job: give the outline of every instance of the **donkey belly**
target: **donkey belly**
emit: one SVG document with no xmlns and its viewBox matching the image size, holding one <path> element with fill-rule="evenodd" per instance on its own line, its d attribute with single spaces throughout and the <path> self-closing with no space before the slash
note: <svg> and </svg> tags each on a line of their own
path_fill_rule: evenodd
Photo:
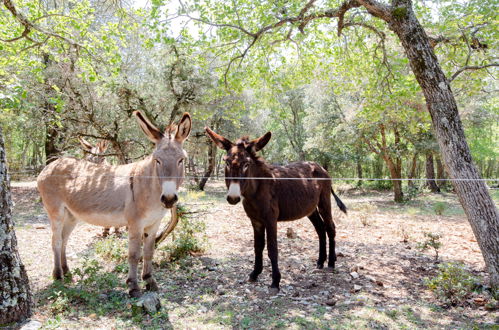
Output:
<svg viewBox="0 0 499 330">
<path fill-rule="evenodd" d="M 314 212 L 317 206 L 318 202 L 318 197 L 316 198 L 311 198 L 305 201 L 303 200 L 294 200 L 294 199 L 279 201 L 279 212 L 278 221 L 287 221 L 296 220 L 307 216 Z"/>
<path fill-rule="evenodd" d="M 73 210 L 69 209 L 69 210 L 74 217 L 81 221 L 94 225 L 106 227 L 119 227 L 126 226 L 127 222 L 123 212 L 115 212 L 107 213 L 91 212 L 93 211 L 82 213 L 78 213 Z"/>
</svg>

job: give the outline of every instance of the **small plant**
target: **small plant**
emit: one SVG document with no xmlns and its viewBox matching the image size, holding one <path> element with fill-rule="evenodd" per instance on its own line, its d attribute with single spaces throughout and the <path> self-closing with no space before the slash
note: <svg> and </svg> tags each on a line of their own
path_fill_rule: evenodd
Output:
<svg viewBox="0 0 499 330">
<path fill-rule="evenodd" d="M 404 193 L 405 200 L 408 201 L 415 199 L 419 194 L 419 189 L 417 186 L 413 185 L 408 185 Z"/>
<path fill-rule="evenodd" d="M 424 239 L 424 241 L 417 244 L 417 248 L 422 251 L 424 251 L 430 248 L 432 248 L 435 252 L 435 260 L 437 261 L 439 257 L 438 253 L 440 248 L 442 244 L 440 241 L 441 235 L 437 234 L 434 234 L 430 232 L 424 232 L 425 241 Z"/>
<path fill-rule="evenodd" d="M 376 212 L 377 208 L 376 206 L 370 203 L 366 203 L 361 205 L 358 209 L 360 212 L 359 216 L 358 216 L 361 223 L 364 227 L 370 226 L 372 223 L 371 219 L 372 215 L 372 213 Z"/>
<path fill-rule="evenodd" d="M 447 204 L 444 202 L 437 202 L 433 204 L 433 209 L 435 213 L 435 214 L 439 215 L 443 215 L 444 212 L 447 208 Z"/>
<path fill-rule="evenodd" d="M 206 227 L 205 223 L 198 217 L 193 217 L 191 212 L 187 211 L 184 206 L 179 205 L 177 212 L 179 218 L 179 222 L 176 228 L 172 233 L 173 238 L 172 242 L 159 248 L 161 250 L 168 252 L 170 260 L 179 260 L 191 253 L 201 252 L 205 249 L 206 239 L 205 231 Z"/>
<path fill-rule="evenodd" d="M 402 239 L 402 242 L 406 243 L 410 240 L 410 236 L 409 231 L 405 228 L 407 227 L 399 226 L 398 229 L 398 233 Z"/>
<path fill-rule="evenodd" d="M 453 263 L 445 263 L 439 265 L 437 276 L 426 281 L 427 286 L 435 295 L 438 300 L 445 304 L 455 305 L 462 304 L 466 298 L 470 296 L 477 280 L 470 272 L 466 270 L 465 266 L 461 263 L 451 262 Z"/>
</svg>

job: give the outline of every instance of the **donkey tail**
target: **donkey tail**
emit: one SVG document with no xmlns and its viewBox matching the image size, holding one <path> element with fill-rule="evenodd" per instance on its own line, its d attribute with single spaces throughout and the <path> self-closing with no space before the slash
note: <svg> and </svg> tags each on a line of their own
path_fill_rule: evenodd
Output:
<svg viewBox="0 0 499 330">
<path fill-rule="evenodd" d="M 333 195 L 338 207 L 343 213 L 347 214 L 347 209 L 345 205 L 341 200 L 335 193 L 332 187 L 331 189 L 332 195 Z"/>
</svg>

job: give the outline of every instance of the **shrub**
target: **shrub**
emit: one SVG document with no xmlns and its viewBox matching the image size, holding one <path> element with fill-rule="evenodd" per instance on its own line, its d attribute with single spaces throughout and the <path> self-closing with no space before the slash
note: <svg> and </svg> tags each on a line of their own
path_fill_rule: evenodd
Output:
<svg viewBox="0 0 499 330">
<path fill-rule="evenodd" d="M 439 265 L 437 276 L 426 281 L 426 284 L 430 290 L 434 293 L 437 299 L 441 302 L 445 304 L 455 305 L 462 304 L 467 297 L 471 294 L 477 280 L 469 271 L 467 271 L 464 265 L 460 263 L 453 262 L 451 263 L 444 263 Z"/>
<path fill-rule="evenodd" d="M 98 312 L 104 312 L 121 308 L 123 304 L 123 296 L 118 299 L 111 299 L 111 301 L 103 301 L 103 298 L 107 300 L 110 296 L 103 294 L 120 286 L 121 281 L 115 274 L 104 271 L 97 261 L 92 259 L 85 259 L 81 267 L 73 269 L 72 274 L 74 282 L 63 283 L 59 281 L 54 282 L 47 290 L 45 297 L 49 302 L 51 311 L 54 315 L 67 313 L 75 309 L 77 304 L 86 309 Z M 120 293 L 114 292 L 115 295 Z"/>
<path fill-rule="evenodd" d="M 443 215 L 444 212 L 447 208 L 447 204 L 444 202 L 437 202 L 433 204 L 433 209 L 435 213 L 435 214 L 439 215 Z"/>
<path fill-rule="evenodd" d="M 417 244 L 417 248 L 421 250 L 422 251 L 424 251 L 430 248 L 433 248 L 435 252 L 435 260 L 438 260 L 439 255 L 438 254 L 439 248 L 440 248 L 442 244 L 440 241 L 441 236 L 439 234 L 435 234 L 428 232 L 424 232 L 424 237 L 426 238 L 425 241 L 421 242 Z"/>
</svg>

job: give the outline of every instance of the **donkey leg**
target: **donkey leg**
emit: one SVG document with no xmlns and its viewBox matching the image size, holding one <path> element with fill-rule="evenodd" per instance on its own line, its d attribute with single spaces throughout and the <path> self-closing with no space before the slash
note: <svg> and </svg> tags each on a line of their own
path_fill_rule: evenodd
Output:
<svg viewBox="0 0 499 330">
<path fill-rule="evenodd" d="M 126 282 L 128 286 L 129 290 L 129 295 L 134 298 L 140 297 L 141 294 L 137 279 L 137 273 L 138 263 L 141 256 L 141 244 L 142 230 L 138 228 L 130 228 L 129 232 L 128 253 L 129 270 L 128 277 Z"/>
<path fill-rule="evenodd" d="M 76 218 L 67 210 L 65 212 L 65 217 L 62 230 L 62 241 L 61 256 L 61 260 L 63 275 L 67 275 L 69 272 L 69 268 L 67 264 L 66 252 L 66 248 L 69 237 L 71 233 L 75 227 L 78 222 Z"/>
<path fill-rule="evenodd" d="M 278 265 L 278 255 L 277 232 L 277 220 L 275 219 L 267 222 L 266 225 L 267 243 L 268 255 L 271 262 L 272 268 L 272 276 L 271 293 L 277 293 L 279 290 L 279 285 L 281 277 Z"/>
<path fill-rule="evenodd" d="M 65 211 L 62 210 L 56 214 L 50 215 L 52 235 L 52 247 L 54 258 L 54 267 L 52 275 L 54 279 L 58 280 L 62 279 L 63 275 L 63 271 L 61 263 L 62 241 L 62 233 L 64 217 L 61 213 Z"/>
<path fill-rule="evenodd" d="M 154 252 L 155 246 L 155 242 L 156 234 L 160 225 L 161 221 L 156 221 L 158 222 L 151 226 L 144 229 L 144 233 L 143 237 L 144 241 L 143 254 L 143 261 L 142 278 L 146 283 L 146 290 L 151 291 L 158 291 L 158 286 L 155 280 L 152 275 L 152 260 Z"/>
<path fill-rule="evenodd" d="M 318 211 L 316 209 L 312 214 L 308 216 L 308 217 L 314 226 L 315 229 L 319 238 L 319 256 L 317 262 L 317 268 L 322 269 L 327 256 L 326 247 L 326 233 L 324 224 Z"/>
<path fill-rule="evenodd" d="M 110 227 L 106 227 L 103 229 L 102 236 L 103 237 L 105 238 L 109 236 L 110 232 Z"/>
<path fill-rule="evenodd" d="M 321 194 L 321 196 L 318 207 L 320 215 L 324 221 L 325 227 L 329 241 L 329 250 L 328 267 L 334 269 L 336 260 L 335 245 L 335 237 L 336 233 L 335 226 L 334 222 L 332 218 L 331 207 L 331 201 L 330 190 L 327 190 L 327 193 Z"/>
<path fill-rule="evenodd" d="M 250 273 L 249 278 L 249 282 L 255 282 L 261 273 L 263 269 L 263 252 L 265 245 L 265 228 L 263 224 L 252 219 L 252 223 L 254 234 L 254 247 L 255 257 L 254 270 Z"/>
</svg>

